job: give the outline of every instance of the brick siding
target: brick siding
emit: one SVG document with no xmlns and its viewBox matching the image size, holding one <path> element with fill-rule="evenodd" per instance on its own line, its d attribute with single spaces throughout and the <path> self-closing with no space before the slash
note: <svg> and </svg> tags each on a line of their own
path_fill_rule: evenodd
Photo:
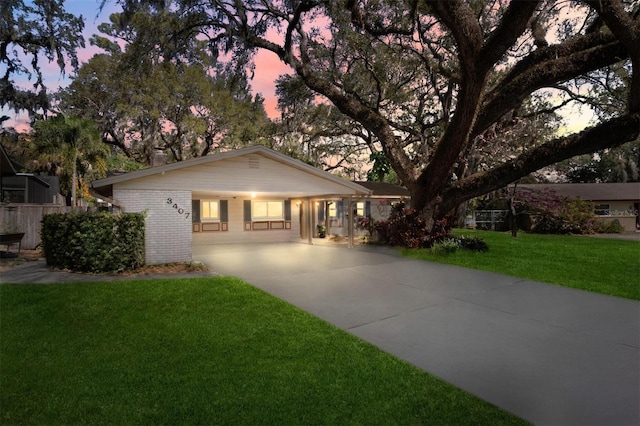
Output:
<svg viewBox="0 0 640 426">
<path fill-rule="evenodd" d="M 158 264 L 189 261 L 192 259 L 191 191 L 151 190 L 126 190 L 114 188 L 113 198 L 123 205 L 126 212 L 146 212 L 145 229 L 145 247 L 146 253 L 145 260 L 147 264 Z"/>
</svg>

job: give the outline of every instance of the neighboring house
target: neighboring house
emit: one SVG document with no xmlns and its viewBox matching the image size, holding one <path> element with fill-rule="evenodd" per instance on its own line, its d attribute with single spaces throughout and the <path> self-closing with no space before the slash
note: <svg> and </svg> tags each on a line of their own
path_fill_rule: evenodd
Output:
<svg viewBox="0 0 640 426">
<path fill-rule="evenodd" d="M 13 176 L 3 177 L 1 185 L 2 189 L 2 202 L 14 203 L 37 204 L 50 204 L 62 202 L 63 198 L 59 193 L 59 184 L 58 177 L 52 176 L 42 176 L 26 173 L 18 173 Z"/>
<path fill-rule="evenodd" d="M 246 148 L 159 166 L 110 177 L 93 182 L 93 191 L 111 200 L 126 212 L 146 212 L 145 242 L 146 246 L 146 262 L 151 264 L 186 261 L 191 260 L 193 245 L 307 240 L 310 244 L 315 230 L 318 200 L 343 198 L 348 204 L 369 195 L 369 190 L 362 186 L 335 176 L 262 146 L 254 146 Z M 350 243 L 354 243 L 352 231 Z"/>
<path fill-rule="evenodd" d="M 618 220 L 625 230 L 630 231 L 640 229 L 640 218 L 638 214 L 640 207 L 640 181 L 631 183 L 576 183 L 554 184 L 519 184 L 517 188 L 525 188 L 537 190 L 549 190 L 560 196 L 588 201 L 593 205 L 595 215 L 599 216 L 605 223 L 614 220 Z"/>
<path fill-rule="evenodd" d="M 54 202 L 59 194 L 59 185 L 57 177 L 43 176 L 19 172 L 23 167 L 11 159 L 2 145 L 0 145 L 0 202 L 9 203 L 49 204 Z"/>
<path fill-rule="evenodd" d="M 5 233 L 7 229 L 14 229 L 24 234 L 21 243 L 21 249 L 35 249 L 40 243 L 40 237 L 41 221 L 44 214 L 55 213 L 67 210 L 64 206 L 64 197 L 59 194 L 59 182 L 57 177 L 43 176 L 20 172 L 24 167 L 11 159 L 2 145 L 0 145 L 0 232 Z"/>
<path fill-rule="evenodd" d="M 399 202 L 408 200 L 410 196 L 409 190 L 401 186 L 382 182 L 356 181 L 355 183 L 366 188 L 370 191 L 370 195 L 365 198 L 360 199 L 353 203 L 353 208 L 352 217 L 367 217 L 377 221 L 386 220 L 389 216 L 393 204 Z M 338 198 L 318 202 L 318 223 L 326 225 L 326 233 L 329 235 L 347 236 L 349 225 L 349 210 L 344 208 L 346 201 Z"/>
</svg>

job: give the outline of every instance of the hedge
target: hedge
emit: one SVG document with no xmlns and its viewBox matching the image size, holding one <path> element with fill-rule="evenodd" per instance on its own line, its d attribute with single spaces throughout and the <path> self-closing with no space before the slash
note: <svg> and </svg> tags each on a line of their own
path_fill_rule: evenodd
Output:
<svg viewBox="0 0 640 426">
<path fill-rule="evenodd" d="M 42 248 L 48 266 L 59 269 L 64 269 L 81 272 L 99 273 L 135 269 L 144 265 L 145 252 L 144 237 L 144 213 L 123 213 L 115 215 L 110 213 L 58 213 L 44 216 L 42 220 L 41 240 Z"/>
</svg>

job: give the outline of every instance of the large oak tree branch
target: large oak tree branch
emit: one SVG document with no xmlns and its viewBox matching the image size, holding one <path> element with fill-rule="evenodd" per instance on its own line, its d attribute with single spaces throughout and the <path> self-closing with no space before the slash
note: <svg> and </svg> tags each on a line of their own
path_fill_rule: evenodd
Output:
<svg viewBox="0 0 640 426">
<path fill-rule="evenodd" d="M 500 24 L 489 36 L 483 45 L 479 59 L 478 68 L 484 72 L 488 71 L 504 54 L 516 41 L 524 32 L 527 28 L 527 24 L 538 6 L 539 1 L 515 1 L 510 4 L 504 15 Z"/>
<path fill-rule="evenodd" d="M 558 82 L 567 80 L 618 62 L 623 58 L 628 56 L 628 52 L 620 42 L 611 39 L 608 43 L 592 47 L 590 43 L 586 48 L 538 62 L 527 69 L 522 69 L 517 75 L 513 75 L 485 96 L 485 99 L 472 133 L 472 137 L 479 135 L 494 123 L 504 114 L 519 107 L 524 99 L 537 90 L 544 87 L 550 87 Z"/>
<path fill-rule="evenodd" d="M 474 74 L 475 72 L 476 59 L 483 43 L 483 35 L 479 24 L 470 7 L 464 3 L 458 0 L 440 0 L 430 3 L 435 13 L 451 31 L 455 39 L 458 50 L 458 57 L 463 74 L 467 76 Z"/>
<path fill-rule="evenodd" d="M 623 6 L 620 1 L 587 0 L 587 3 L 591 5 L 599 14 L 609 28 L 626 48 L 631 58 L 633 70 L 628 106 L 630 112 L 636 112 L 640 111 L 640 15 L 634 19 L 625 11 Z"/>
<path fill-rule="evenodd" d="M 308 12 L 318 5 L 316 2 L 306 1 L 308 2 L 301 2 L 295 10 L 294 16 L 291 20 L 287 29 L 286 34 L 284 48 L 285 52 L 290 52 L 292 45 L 292 37 L 294 30 L 300 25 L 300 21 L 303 13 Z"/>
<path fill-rule="evenodd" d="M 482 90 L 482 81 L 467 78 L 461 85 L 459 95 L 458 106 L 452 119 L 438 143 L 435 151 L 427 166 L 419 177 L 417 183 L 422 189 L 422 195 L 430 197 L 439 192 L 446 184 L 452 167 L 457 160 L 460 152 L 468 142 L 471 129 L 476 118 Z M 421 209 L 424 200 L 420 199 L 413 204 L 417 209 Z"/>
<path fill-rule="evenodd" d="M 489 171 L 472 175 L 459 181 L 454 185 L 443 192 L 443 203 L 439 213 L 444 214 L 462 202 L 469 199 L 503 187 L 545 166 L 579 155 L 598 151 L 607 148 L 612 148 L 637 139 L 640 134 L 640 114 L 628 114 L 587 129 L 582 132 L 553 140 L 522 154 L 515 159 L 507 162 Z"/>
<path fill-rule="evenodd" d="M 293 67 L 297 74 L 309 88 L 329 99 L 343 114 L 359 122 L 368 130 L 375 134 L 381 144 L 384 151 L 401 179 L 406 182 L 412 182 L 416 180 L 417 174 L 415 167 L 403 148 L 403 144 L 398 143 L 399 138 L 394 132 L 390 122 L 386 118 L 353 95 L 345 92 L 342 88 L 325 79 L 311 69 L 309 56 L 304 43 L 299 43 L 300 57 L 296 58 L 292 53 L 282 50 L 287 63 Z M 261 39 L 255 41 L 269 46 L 269 50 L 276 51 L 273 43 Z"/>
<path fill-rule="evenodd" d="M 396 143 L 397 137 L 394 133 L 388 121 L 381 115 L 338 87 L 311 70 L 304 44 L 300 44 L 300 58 L 296 57 L 291 50 L 287 51 L 282 46 L 258 36 L 246 36 L 247 32 L 241 30 L 237 33 L 245 34 L 245 41 L 250 47 L 259 48 L 271 51 L 277 54 L 281 60 L 291 66 L 302 79 L 309 88 L 326 97 L 344 114 L 359 122 L 366 128 L 376 135 L 401 179 L 406 182 L 416 181 L 415 168 L 410 159 L 404 151 L 401 144 Z"/>
<path fill-rule="evenodd" d="M 310 71 L 305 64 L 297 63 L 296 72 L 305 82 L 308 87 L 326 97 L 344 114 L 359 122 L 367 129 L 376 135 L 389 159 L 403 181 L 408 182 L 415 180 L 414 167 L 410 159 L 404 151 L 401 144 L 396 143 L 397 137 L 394 133 L 388 121 L 376 111 L 370 108 L 353 97 L 346 94 L 339 88 Z"/>
<path fill-rule="evenodd" d="M 478 66 L 483 40 L 483 36 L 478 22 L 468 6 L 458 1 L 439 1 L 432 3 L 434 11 L 453 33 L 456 43 L 458 52 L 457 57 L 460 64 L 462 77 L 460 84 L 456 111 L 437 144 L 434 154 L 416 182 L 404 182 L 421 190 L 411 192 L 417 195 L 413 201 L 415 209 L 422 210 L 439 193 L 446 184 L 452 168 L 464 146 L 468 144 L 471 130 L 475 122 L 488 69 L 479 71 Z"/>
<path fill-rule="evenodd" d="M 430 3 L 435 13 L 451 31 L 456 41 L 457 49 L 457 58 L 460 65 L 462 77 L 459 90 L 457 106 L 454 116 L 444 132 L 437 145 L 434 153 L 427 166 L 420 175 L 416 182 L 404 182 L 421 190 L 411 192 L 418 194 L 413 201 L 415 209 L 422 210 L 445 186 L 452 168 L 464 146 L 468 143 L 471 130 L 475 122 L 488 69 L 479 71 L 478 66 L 482 44 L 484 40 L 480 26 L 470 7 L 462 2 L 444 0 Z"/>
<path fill-rule="evenodd" d="M 617 41 L 616 37 L 609 33 L 599 32 L 576 37 L 558 44 L 536 49 L 531 52 L 510 69 L 507 75 L 502 79 L 500 84 L 509 84 L 514 79 L 531 69 L 543 63 L 547 63 L 560 58 L 570 56 L 578 52 L 588 51 Z"/>
</svg>

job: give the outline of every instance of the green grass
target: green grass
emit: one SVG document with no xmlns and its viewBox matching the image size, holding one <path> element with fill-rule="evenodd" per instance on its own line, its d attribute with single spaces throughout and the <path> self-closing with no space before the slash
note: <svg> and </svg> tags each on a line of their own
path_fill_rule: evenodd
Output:
<svg viewBox="0 0 640 426">
<path fill-rule="evenodd" d="M 381 425 L 402 424 L 519 424 L 523 421 L 388 354 L 324 322 L 235 278 L 207 278 L 199 279 L 134 281 L 92 284 L 24 285 L 0 285 L 0 417 L 2 425 L 27 424 L 244 424 L 254 425 L 351 424 Z"/>
<path fill-rule="evenodd" d="M 449 254 L 437 254 L 425 249 L 413 250 L 403 250 L 403 254 L 414 258 L 500 273 L 517 277 L 636 300 L 640 300 L 640 242 L 579 236 L 543 235 L 519 233 L 517 239 L 511 238 L 511 233 L 465 230 L 455 230 L 453 234 L 479 237 L 485 240 L 490 247 L 488 252 L 481 253 L 462 250 Z"/>
</svg>

